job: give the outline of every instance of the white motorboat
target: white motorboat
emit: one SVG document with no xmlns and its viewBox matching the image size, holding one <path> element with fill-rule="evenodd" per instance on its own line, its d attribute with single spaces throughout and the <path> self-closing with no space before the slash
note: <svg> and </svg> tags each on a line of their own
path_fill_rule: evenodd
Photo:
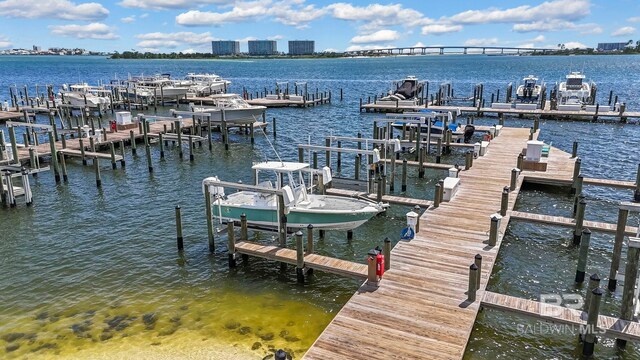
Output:
<svg viewBox="0 0 640 360">
<path fill-rule="evenodd" d="M 284 212 L 287 218 L 286 227 L 295 229 L 304 228 L 311 224 L 315 229 L 336 230 L 349 230 L 358 227 L 380 212 L 385 211 L 386 205 L 380 204 L 367 200 L 326 195 L 309 194 L 304 181 L 303 172 L 311 174 L 314 170 L 306 163 L 270 161 L 253 165 L 252 168 L 255 172 L 256 186 L 265 188 L 282 190 L 284 203 Z M 230 194 L 226 194 L 217 177 L 210 177 L 203 180 L 203 187 L 208 185 L 211 198 L 212 213 L 221 221 L 238 221 L 244 213 L 248 223 L 255 226 L 274 228 L 278 228 L 278 195 L 265 193 L 258 191 L 240 191 Z M 322 170 L 324 182 L 327 183 L 331 180 L 329 167 Z M 268 173 L 262 182 L 260 178 L 261 173 Z M 275 180 L 275 187 L 271 181 Z"/>
<path fill-rule="evenodd" d="M 162 74 L 149 77 L 144 77 L 144 76 L 132 78 L 128 80 L 128 84 L 135 86 L 137 90 L 149 91 L 155 98 L 160 99 L 174 100 L 177 98 L 183 98 L 187 95 L 188 87 L 182 86 L 174 80 L 171 79 L 169 74 Z"/>
<path fill-rule="evenodd" d="M 212 106 L 193 106 L 192 111 L 210 114 L 212 121 L 222 121 L 222 113 L 224 109 L 224 117 L 225 121 L 237 123 L 252 123 L 262 118 L 263 114 L 266 110 L 266 106 L 249 105 L 239 94 L 215 94 L 207 97 L 207 101 L 212 102 Z"/>
<path fill-rule="evenodd" d="M 82 83 L 80 84 L 75 84 L 68 86 L 67 84 L 63 84 L 61 93 L 60 94 L 63 103 L 78 107 L 86 107 L 95 108 L 99 106 L 104 109 L 109 108 L 111 102 L 108 94 L 110 94 L 110 90 L 100 87 L 91 86 L 86 83 Z"/>
<path fill-rule="evenodd" d="M 177 86 L 183 86 L 188 88 L 188 92 L 196 96 L 203 96 L 221 93 L 226 93 L 227 89 L 231 82 L 223 79 L 219 76 L 215 74 L 200 74 L 190 73 L 185 76 L 184 80 L 176 83 Z"/>
<path fill-rule="evenodd" d="M 523 79 L 523 84 L 519 85 L 516 91 L 516 96 L 518 101 L 525 102 L 537 102 L 540 96 L 542 87 L 538 82 L 538 78 L 533 75 L 529 75 Z"/>
<path fill-rule="evenodd" d="M 418 81 L 415 76 L 407 76 L 406 78 L 396 83 L 396 88 L 394 91 L 390 91 L 388 95 L 379 99 L 376 103 L 381 104 L 388 104 L 402 106 L 417 106 L 419 103 L 419 98 L 424 86 L 424 82 Z"/>
<path fill-rule="evenodd" d="M 595 83 L 585 81 L 586 76 L 579 72 L 572 72 L 566 76 L 566 81 L 559 84 L 557 98 L 559 104 L 574 105 L 584 105 L 593 104 L 594 99 L 592 97 L 592 88 L 595 87 Z"/>
</svg>

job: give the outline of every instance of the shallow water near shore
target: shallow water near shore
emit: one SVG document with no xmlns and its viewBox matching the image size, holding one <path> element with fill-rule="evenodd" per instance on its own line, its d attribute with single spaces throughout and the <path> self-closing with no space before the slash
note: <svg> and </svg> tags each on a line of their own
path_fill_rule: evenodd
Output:
<svg viewBox="0 0 640 360">
<path fill-rule="evenodd" d="M 431 92 L 440 81 L 452 80 L 457 94 L 470 93 L 472 84 L 485 82 L 485 96 L 532 72 L 549 82 L 559 80 L 578 63 L 599 86 L 599 102 L 605 102 L 610 88 L 634 110 L 640 109 L 640 79 L 628 75 L 640 73 L 640 58 L 632 56 L 601 57 L 513 57 L 445 56 L 366 59 L 220 61 L 137 61 L 76 58 L 0 57 L 0 101 L 8 94 L 8 85 L 107 81 L 117 75 L 120 79 L 132 74 L 214 72 L 233 81 L 231 92 L 257 92 L 282 80 L 307 80 L 311 89 L 332 90 L 333 104 L 312 109 L 268 109 L 268 118 L 277 117 L 278 137 L 258 132 L 253 148 L 246 135 L 232 134 L 230 151 L 226 153 L 216 133 L 212 152 L 205 146 L 195 149 L 195 161 L 179 160 L 175 147 L 166 148 L 166 160 L 159 160 L 159 149 L 153 146 L 154 173 L 149 175 L 143 151 L 134 157 L 127 148 L 125 169 L 112 170 L 108 161 L 101 163 L 103 187 L 96 190 L 92 166 L 83 167 L 78 160 L 67 160 L 70 182 L 56 185 L 50 172 L 33 179 L 34 206 L 0 210 L 0 358 L 234 358 L 260 359 L 283 347 L 299 359 L 358 287 L 360 282 L 315 271 L 306 284 L 297 284 L 294 269 L 281 270 L 277 264 L 253 258 L 232 270 L 228 270 L 225 233 L 216 234 L 216 254 L 208 254 L 204 203 L 200 183 L 206 177 L 216 175 L 225 180 L 251 182 L 250 162 L 275 158 L 274 147 L 282 159 L 297 160 L 296 144 L 310 141 L 320 145 L 327 134 L 370 136 L 374 114 L 358 113 L 358 99 L 388 90 L 391 81 L 411 74 L 431 81 Z M 542 293 L 581 293 L 586 291 L 573 283 L 578 251 L 571 246 L 571 230 L 514 221 L 508 228 L 489 286 L 489 290 L 537 300 Z M 640 125 L 541 121 L 542 139 L 567 152 L 575 139 L 579 142 L 584 176 L 633 180 L 639 161 Z M 464 358 L 537 359 L 579 357 L 580 346 L 571 334 L 518 333 L 518 325 L 536 323 L 525 319 L 486 309 L 479 315 Z M 386 215 L 376 217 L 355 231 L 353 241 L 347 241 L 345 232 L 331 231 L 316 244 L 316 252 L 362 263 L 367 251 L 389 237 L 395 245 L 409 208 L 394 205 Z M 572 199 L 563 190 L 523 190 L 516 208 L 523 211 L 570 217 Z M 630 200 L 630 191 L 585 186 L 588 220 L 616 222 L 616 202 Z M 598 272 L 603 280 L 608 274 L 613 235 L 593 234 L 587 273 Z M 426 179 L 418 179 L 416 169 L 409 169 L 409 197 L 431 199 L 433 186 L 444 172 L 427 169 Z M 630 343 L 624 352 L 616 351 L 612 340 L 604 338 L 596 347 L 597 357 L 632 359 L 640 357 L 639 346 Z M 174 205 L 181 205 L 186 251 L 180 256 L 175 247 Z M 620 313 L 620 291 L 604 297 L 601 313 L 614 316 Z M 353 157 L 344 155 L 342 175 L 353 175 Z M 455 151 L 442 162 L 464 164 L 463 152 Z M 275 244 L 271 233 L 251 233 L 255 240 Z M 530 119 L 506 119 L 508 126 L 531 126 Z M 629 225 L 638 226 L 638 214 L 630 216 Z M 478 119 L 483 124 L 497 123 L 496 118 Z M 341 87 L 345 100 L 337 99 Z"/>
</svg>

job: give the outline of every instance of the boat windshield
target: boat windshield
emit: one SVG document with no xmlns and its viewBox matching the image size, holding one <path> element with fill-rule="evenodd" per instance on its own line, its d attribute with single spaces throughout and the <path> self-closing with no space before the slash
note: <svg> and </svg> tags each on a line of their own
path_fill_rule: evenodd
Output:
<svg viewBox="0 0 640 360">
<path fill-rule="evenodd" d="M 582 86 L 582 78 L 568 78 L 566 82 L 566 85 L 567 89 L 580 89 Z"/>
<path fill-rule="evenodd" d="M 535 87 L 536 83 L 536 81 L 531 79 L 527 79 L 529 80 L 525 80 L 524 86 L 527 88 L 531 88 Z"/>
</svg>

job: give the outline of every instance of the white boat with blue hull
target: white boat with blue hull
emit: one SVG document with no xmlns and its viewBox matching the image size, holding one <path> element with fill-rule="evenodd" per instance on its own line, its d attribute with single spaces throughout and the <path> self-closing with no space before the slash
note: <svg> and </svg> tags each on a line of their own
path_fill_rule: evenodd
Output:
<svg viewBox="0 0 640 360">
<path fill-rule="evenodd" d="M 255 172 L 257 190 L 253 191 L 240 191 L 226 195 L 223 187 L 217 185 L 221 181 L 216 177 L 208 178 L 203 181 L 203 186 L 209 186 L 209 191 L 212 197 L 212 213 L 221 221 L 239 221 L 242 214 L 246 214 L 247 222 L 252 226 L 278 228 L 278 195 L 272 193 L 260 192 L 258 188 L 281 190 L 284 201 L 284 212 L 287 218 L 287 228 L 305 228 L 310 225 L 317 229 L 332 230 L 349 230 L 358 227 L 380 212 L 385 211 L 385 205 L 366 200 L 326 195 L 309 194 L 304 180 L 303 173 L 311 174 L 317 171 L 310 168 L 309 164 L 290 162 L 273 161 L 256 164 L 252 168 Z M 328 183 L 331 179 L 329 168 L 323 168 L 323 182 Z M 267 173 L 265 180 L 260 181 L 260 173 Z"/>
</svg>

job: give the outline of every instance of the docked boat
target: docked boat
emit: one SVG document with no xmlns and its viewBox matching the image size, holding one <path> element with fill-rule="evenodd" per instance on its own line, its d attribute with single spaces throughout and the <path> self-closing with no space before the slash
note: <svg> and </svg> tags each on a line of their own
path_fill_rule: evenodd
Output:
<svg viewBox="0 0 640 360">
<path fill-rule="evenodd" d="M 178 86 L 188 87 L 188 93 L 195 96 L 204 96 L 213 94 L 226 93 L 227 89 L 231 82 L 223 79 L 219 76 L 215 74 L 200 74 L 190 73 L 185 76 L 184 80 L 175 83 Z"/>
<path fill-rule="evenodd" d="M 270 161 L 253 165 L 257 187 L 282 190 L 284 201 L 284 212 L 287 217 L 287 228 L 300 229 L 312 224 L 315 229 L 334 230 L 349 230 L 358 227 L 375 215 L 385 210 L 385 205 L 362 199 L 325 195 L 309 194 L 304 180 L 303 173 L 311 174 L 314 170 L 306 163 Z M 226 194 L 217 177 L 211 177 L 203 180 L 203 186 L 209 186 L 209 192 L 212 197 L 212 213 L 222 222 L 239 221 L 242 214 L 246 214 L 247 222 L 254 226 L 274 228 L 278 228 L 278 195 L 265 193 L 258 191 L 240 191 L 230 194 Z M 331 180 L 329 167 L 323 170 L 323 178 L 325 183 Z M 275 179 L 275 186 L 271 181 Z M 264 179 L 260 178 L 261 173 Z"/>
<path fill-rule="evenodd" d="M 177 82 L 171 79 L 169 74 L 163 74 L 147 77 L 144 76 L 130 79 L 128 82 L 134 86 L 139 91 L 149 91 L 155 98 L 160 99 L 174 100 L 177 98 L 182 98 L 187 95 L 189 88 L 175 83 Z"/>
<path fill-rule="evenodd" d="M 516 96 L 518 101 L 525 102 L 537 102 L 540 96 L 542 87 L 538 82 L 538 78 L 533 75 L 529 75 L 523 79 L 523 84 L 519 85 L 516 91 Z"/>
<path fill-rule="evenodd" d="M 396 83 L 396 88 L 394 91 L 390 91 L 388 95 L 379 99 L 376 103 L 381 104 L 387 103 L 402 106 L 417 106 L 419 103 L 419 98 L 424 86 L 424 82 L 419 81 L 415 76 L 407 76 L 406 78 Z"/>
<path fill-rule="evenodd" d="M 262 118 L 263 114 L 266 110 L 266 106 L 251 105 L 238 94 L 215 94 L 207 97 L 207 102 L 212 103 L 212 106 L 202 106 L 198 107 L 194 106 L 192 109 L 193 112 L 207 113 L 211 115 L 211 120 L 216 121 L 222 121 L 222 110 L 224 110 L 224 117 L 225 121 L 237 123 L 252 123 Z"/>
<path fill-rule="evenodd" d="M 594 83 L 585 81 L 586 76 L 579 72 L 572 72 L 566 76 L 566 81 L 560 83 L 557 95 L 558 103 L 566 105 L 588 105 L 593 104 L 594 100 L 592 97 L 592 89 L 594 89 L 595 85 Z"/>
<path fill-rule="evenodd" d="M 426 109 L 413 113 L 407 113 L 403 114 L 402 119 L 394 122 L 390 125 L 399 130 L 406 128 L 416 128 L 420 123 L 420 129 L 421 133 L 426 134 L 430 132 L 432 134 L 442 134 L 445 122 L 447 123 L 447 129 L 448 129 L 455 133 L 461 131 L 460 125 L 452 122 L 453 118 L 451 112 L 439 112 Z"/>
<path fill-rule="evenodd" d="M 110 91 L 101 87 L 91 86 L 85 83 L 69 85 L 63 83 L 62 90 L 60 93 L 62 102 L 76 107 L 86 107 L 95 108 L 99 106 L 104 109 L 109 108 L 111 103 L 109 96 Z"/>
</svg>

